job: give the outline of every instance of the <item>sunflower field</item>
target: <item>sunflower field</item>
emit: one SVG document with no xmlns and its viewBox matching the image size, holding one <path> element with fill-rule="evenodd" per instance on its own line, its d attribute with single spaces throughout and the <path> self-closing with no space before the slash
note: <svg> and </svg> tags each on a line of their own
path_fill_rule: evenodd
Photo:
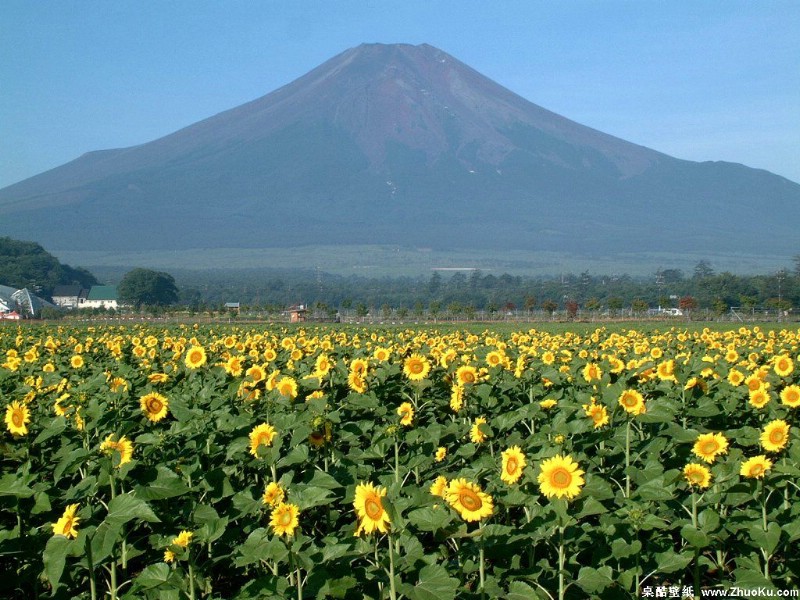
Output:
<svg viewBox="0 0 800 600">
<path fill-rule="evenodd" d="M 331 327 L 282 328 L 119 325 L 74 327 L 44 326 L 0 327 L 0 405 L 4 412 L 0 482 L 0 596 L 18 598 L 253 598 L 407 598 L 411 600 L 573 598 L 699 597 L 702 591 L 731 589 L 796 590 L 800 581 L 800 445 L 797 438 L 800 409 L 800 331 L 751 328 L 725 331 L 599 329 L 576 334 L 528 330 L 511 333 Z"/>
</svg>

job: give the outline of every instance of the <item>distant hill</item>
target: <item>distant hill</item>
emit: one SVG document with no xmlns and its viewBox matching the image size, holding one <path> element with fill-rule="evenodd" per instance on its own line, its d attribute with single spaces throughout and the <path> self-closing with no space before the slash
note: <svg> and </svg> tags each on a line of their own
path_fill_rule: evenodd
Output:
<svg viewBox="0 0 800 600">
<path fill-rule="evenodd" d="M 408 247 L 577 252 L 586 254 L 739 252 L 789 256 L 797 252 L 797 224 L 800 220 L 800 185 L 766 171 L 726 162 L 693 162 L 678 159 L 588 128 L 527 101 L 433 46 L 367 44 L 345 51 L 280 89 L 157 140 L 134 147 L 89 153 L 67 164 L 0 190 L 0 234 L 37 239 L 51 249 L 124 251 L 390 244 Z"/>
<path fill-rule="evenodd" d="M 49 299 L 55 286 L 77 284 L 88 289 L 99 281 L 87 270 L 62 264 L 56 258 L 35 242 L 22 241 L 0 236 L 0 284 L 14 288 L 28 288 L 31 292 Z"/>
</svg>

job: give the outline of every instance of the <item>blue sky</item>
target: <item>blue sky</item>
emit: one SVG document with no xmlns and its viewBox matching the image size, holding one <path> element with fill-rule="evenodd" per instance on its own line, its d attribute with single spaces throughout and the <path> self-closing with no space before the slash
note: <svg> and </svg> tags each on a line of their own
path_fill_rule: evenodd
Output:
<svg viewBox="0 0 800 600">
<path fill-rule="evenodd" d="M 536 104 L 586 125 L 677 157 L 692 160 L 724 160 L 764 168 L 800 183 L 800 2 L 794 0 L 744 1 L 566 0 L 562 1 L 308 0 L 173 0 L 168 2 L 121 0 L 3 0 L 0 16 L 0 188 L 64 163 L 88 151 L 129 146 L 153 140 L 195 122 L 273 91 L 338 53 L 363 42 L 432 44 Z"/>
</svg>

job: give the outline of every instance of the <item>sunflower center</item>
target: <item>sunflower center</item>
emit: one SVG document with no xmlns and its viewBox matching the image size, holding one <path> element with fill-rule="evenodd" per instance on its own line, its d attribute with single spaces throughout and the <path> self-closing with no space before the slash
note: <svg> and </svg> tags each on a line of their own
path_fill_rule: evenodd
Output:
<svg viewBox="0 0 800 600">
<path fill-rule="evenodd" d="M 751 476 L 758 476 L 764 473 L 764 466 L 760 464 L 758 464 L 751 467 L 750 472 Z"/>
<path fill-rule="evenodd" d="M 713 440 L 710 440 L 703 443 L 701 449 L 703 454 L 715 454 L 718 450 L 718 446 L 717 442 Z"/>
<path fill-rule="evenodd" d="M 631 407 L 635 406 L 636 403 L 636 399 L 630 395 L 626 395 L 625 397 L 624 395 L 622 402 L 624 406 Z"/>
<path fill-rule="evenodd" d="M 694 471 L 689 474 L 689 479 L 694 483 L 701 483 L 703 480 L 703 474 L 698 471 Z"/>
<path fill-rule="evenodd" d="M 785 438 L 784 432 L 777 429 L 770 432 L 769 437 L 769 441 L 774 444 L 780 444 L 784 442 Z"/>
<path fill-rule="evenodd" d="M 377 520 L 381 517 L 383 513 L 383 509 L 380 501 L 373 498 L 368 498 L 365 502 L 365 511 L 368 517 L 373 520 Z"/>
<path fill-rule="evenodd" d="M 162 403 L 159 399 L 155 398 L 150 398 L 147 402 L 147 407 L 149 412 L 153 413 L 157 413 L 161 411 L 163 407 Z"/>
<path fill-rule="evenodd" d="M 516 458 L 510 457 L 507 462 L 506 470 L 508 474 L 513 474 L 517 471 L 518 467 L 518 462 Z"/>
<path fill-rule="evenodd" d="M 476 493 L 467 489 L 462 489 L 459 493 L 459 501 L 468 511 L 478 511 L 482 506 L 482 501 Z"/>
<path fill-rule="evenodd" d="M 551 475 L 551 482 L 554 487 L 563 488 L 569 487 L 572 480 L 571 473 L 567 470 L 563 468 L 557 468 Z"/>
<path fill-rule="evenodd" d="M 278 517 L 278 521 L 281 526 L 288 526 L 292 520 L 292 516 L 289 511 L 283 511 Z"/>
<path fill-rule="evenodd" d="M 24 420 L 22 414 L 16 411 L 12 413 L 12 421 L 15 427 L 19 427 L 18 428 L 23 426 L 23 422 Z"/>
<path fill-rule="evenodd" d="M 412 373 L 417 374 L 421 373 L 423 369 L 423 366 L 421 362 L 415 361 L 409 365 L 409 369 Z"/>
</svg>

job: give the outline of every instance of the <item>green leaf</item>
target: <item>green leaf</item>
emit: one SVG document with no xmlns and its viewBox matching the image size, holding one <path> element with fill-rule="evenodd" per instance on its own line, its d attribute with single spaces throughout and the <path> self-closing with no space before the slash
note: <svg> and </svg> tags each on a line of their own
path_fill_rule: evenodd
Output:
<svg viewBox="0 0 800 600">
<path fill-rule="evenodd" d="M 269 560 L 273 560 L 279 563 L 285 562 L 288 556 L 288 550 L 283 542 L 276 538 L 271 536 L 269 532 L 264 528 L 259 528 L 252 532 L 245 541 L 239 548 L 239 554 L 234 561 L 235 566 L 245 566 L 259 561 L 263 559 Z"/>
<path fill-rule="evenodd" d="M 67 554 L 71 548 L 72 543 L 67 537 L 59 535 L 53 535 L 47 542 L 43 553 L 44 571 L 45 575 L 53 588 L 57 587 L 64 569 Z"/>
<path fill-rule="evenodd" d="M 775 592 L 776 588 L 772 582 L 768 579 L 758 570 L 746 568 L 738 568 L 734 571 L 735 583 L 741 588 L 754 590 L 757 589 L 762 589 Z"/>
<path fill-rule="evenodd" d="M 92 559 L 95 565 L 101 564 L 111 553 L 116 542 L 120 537 L 122 524 L 114 524 L 104 521 L 101 525 L 97 527 L 90 540 L 92 555 Z"/>
<path fill-rule="evenodd" d="M 686 525 L 681 528 L 681 536 L 692 546 L 696 548 L 702 548 L 708 546 L 710 542 L 708 537 L 705 533 L 690 525 Z"/>
<path fill-rule="evenodd" d="M 419 574 L 419 582 L 414 586 L 406 585 L 402 586 L 405 594 L 412 600 L 453 600 L 460 583 L 458 579 L 449 576 L 445 568 L 440 565 L 428 565 L 421 570 Z"/>
<path fill-rule="evenodd" d="M 600 477 L 592 475 L 587 477 L 586 484 L 583 489 L 583 496 L 590 496 L 598 501 L 613 499 L 615 496 L 614 490 L 609 483 Z"/>
<path fill-rule="evenodd" d="M 309 449 L 307 445 L 303 444 L 294 448 L 284 457 L 279 460 L 277 464 L 277 467 L 281 468 L 305 462 L 308 460 L 309 454 Z"/>
<path fill-rule="evenodd" d="M 606 513 L 607 511 L 605 506 L 593 498 L 590 497 L 585 499 L 580 510 L 575 516 L 579 519 L 587 516 Z"/>
<path fill-rule="evenodd" d="M 157 469 L 155 480 L 149 482 L 145 482 L 135 488 L 135 492 L 136 496 L 144 500 L 157 500 L 176 497 L 184 494 L 190 491 L 188 487 L 179 476 L 168 468 L 160 465 Z"/>
<path fill-rule="evenodd" d="M 20 498 L 27 498 L 34 495 L 34 490 L 26 485 L 22 477 L 17 474 L 5 474 L 0 480 L 0 496 L 14 496 Z"/>
<path fill-rule="evenodd" d="M 170 568 L 166 563 L 160 562 L 146 567 L 134 580 L 136 586 L 141 589 L 152 589 L 167 583 L 170 577 Z"/>
<path fill-rule="evenodd" d="M 638 487 L 636 491 L 641 499 L 647 501 L 665 501 L 673 499 L 672 486 L 666 486 L 663 477 L 658 477 L 658 478 L 650 480 L 646 483 Z"/>
<path fill-rule="evenodd" d="M 713 532 L 719 527 L 720 521 L 719 515 L 716 510 L 709 508 L 702 511 L 699 515 L 698 520 L 701 530 L 707 533 Z"/>
<path fill-rule="evenodd" d="M 755 524 L 749 528 L 749 532 L 750 536 L 754 543 L 769 554 L 773 554 L 779 543 L 781 534 L 781 529 L 776 522 L 770 522 L 765 531 L 761 524 Z"/>
<path fill-rule="evenodd" d="M 321 488 L 306 486 L 298 486 L 291 490 L 291 501 L 297 505 L 301 511 L 317 506 L 326 505 L 332 503 L 335 499 L 330 490 Z"/>
<path fill-rule="evenodd" d="M 510 584 L 508 593 L 505 596 L 505 600 L 530 600 L 537 597 L 537 593 L 535 589 L 523 582 L 515 581 Z"/>
<path fill-rule="evenodd" d="M 607 575 L 591 567 L 582 567 L 579 572 L 576 584 L 588 593 L 594 593 L 599 592 L 605 589 L 609 586 L 613 584 L 613 580 Z"/>
<path fill-rule="evenodd" d="M 635 540 L 631 543 L 624 539 L 618 538 L 613 541 L 611 546 L 612 554 L 615 558 L 626 558 L 634 555 L 640 552 L 642 548 L 642 544 L 639 540 Z"/>
<path fill-rule="evenodd" d="M 693 553 L 689 552 L 678 554 L 671 550 L 655 555 L 656 559 L 655 564 L 658 564 L 658 573 L 672 573 L 682 571 L 690 564 L 693 559 Z"/>
<path fill-rule="evenodd" d="M 308 483 L 309 486 L 312 486 L 331 490 L 343 487 L 332 475 L 320 470 L 315 470 L 311 479 Z"/>
<path fill-rule="evenodd" d="M 133 493 L 128 493 L 117 496 L 108 503 L 108 514 L 104 520 L 111 525 L 120 526 L 134 519 L 137 519 L 149 522 L 160 522 L 160 520 L 154 513 L 151 507 L 142 499 L 133 495 Z"/>
<path fill-rule="evenodd" d="M 416 526 L 420 531 L 433 532 L 447 527 L 452 521 L 452 516 L 450 512 L 442 508 L 435 509 L 428 507 L 412 510 L 407 517 L 409 522 Z"/>
</svg>

